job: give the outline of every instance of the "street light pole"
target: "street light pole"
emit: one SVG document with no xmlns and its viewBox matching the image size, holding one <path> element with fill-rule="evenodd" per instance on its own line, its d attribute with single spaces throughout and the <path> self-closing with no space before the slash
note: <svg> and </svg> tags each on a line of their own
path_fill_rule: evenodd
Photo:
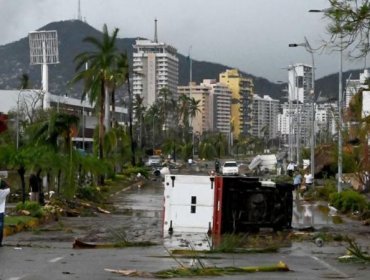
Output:
<svg viewBox="0 0 370 280">
<path fill-rule="evenodd" d="M 22 93 L 22 89 L 21 89 L 18 94 L 17 101 L 17 109 L 16 126 L 16 148 L 18 151 L 19 145 L 19 102 L 20 94 Z"/>
<path fill-rule="evenodd" d="M 289 44 L 289 47 L 296 47 L 301 46 L 305 47 L 306 51 L 310 53 L 311 55 L 312 64 L 311 73 L 312 79 L 311 83 L 312 103 L 312 112 L 311 133 L 311 147 L 310 151 L 311 155 L 310 160 L 311 173 L 313 177 L 315 173 L 315 101 L 315 67 L 313 51 L 306 37 L 305 38 L 305 42 L 300 44 Z"/>
<path fill-rule="evenodd" d="M 343 161 L 342 148 L 343 144 L 342 135 L 342 122 L 343 124 L 342 115 L 342 97 L 343 93 L 342 84 L 343 60 L 343 57 L 342 32 L 340 35 L 340 48 L 339 52 L 340 58 L 340 67 L 338 77 L 339 82 L 338 91 L 338 158 L 337 191 L 339 194 L 342 190 L 342 181 L 343 165 L 342 167 Z M 313 9 L 309 10 L 309 12 L 316 13 L 324 13 L 328 12 L 332 8 L 329 8 L 325 9 Z"/>
<path fill-rule="evenodd" d="M 343 92 L 342 87 L 342 69 L 343 64 L 342 47 L 342 36 L 340 36 L 340 69 L 338 77 L 339 75 L 338 104 L 338 172 L 337 191 L 340 193 L 342 190 L 342 181 L 341 183 L 342 175 L 342 169 L 343 169 L 342 165 L 343 161 L 342 154 L 342 105 L 342 96 Z"/>
</svg>

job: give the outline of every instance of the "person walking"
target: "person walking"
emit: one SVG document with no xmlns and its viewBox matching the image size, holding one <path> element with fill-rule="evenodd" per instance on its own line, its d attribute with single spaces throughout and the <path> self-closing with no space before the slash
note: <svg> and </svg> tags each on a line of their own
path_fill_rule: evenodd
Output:
<svg viewBox="0 0 370 280">
<path fill-rule="evenodd" d="M 39 182 L 37 177 L 33 172 L 30 176 L 29 180 L 29 184 L 31 195 L 30 200 L 32 201 L 39 202 Z"/>
<path fill-rule="evenodd" d="M 302 182 L 302 176 L 299 171 L 296 171 L 293 179 L 294 190 L 296 191 L 296 197 L 298 200 L 299 196 L 299 192 Z"/>
<path fill-rule="evenodd" d="M 9 186 L 1 176 L 0 179 L 0 247 L 2 247 L 3 234 L 4 226 L 5 209 L 6 199 L 10 192 L 10 188 Z"/>
<path fill-rule="evenodd" d="M 309 171 L 310 170 L 307 170 L 305 176 L 304 174 L 305 182 L 305 192 L 306 192 L 311 189 L 314 181 L 314 177 L 313 176 Z"/>
<path fill-rule="evenodd" d="M 295 169 L 295 165 L 293 161 L 290 161 L 290 162 L 287 167 L 287 172 L 290 177 L 293 177 L 293 173 Z"/>
</svg>

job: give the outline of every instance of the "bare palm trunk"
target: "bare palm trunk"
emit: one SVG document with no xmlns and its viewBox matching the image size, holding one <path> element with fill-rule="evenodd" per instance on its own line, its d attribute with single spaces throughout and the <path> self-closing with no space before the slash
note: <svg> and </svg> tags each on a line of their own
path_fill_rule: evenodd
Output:
<svg viewBox="0 0 370 280">
<path fill-rule="evenodd" d="M 110 99 L 109 89 L 106 82 L 105 84 L 104 82 L 104 109 L 105 115 L 104 119 L 105 131 L 108 132 L 109 132 L 110 128 Z"/>
<path fill-rule="evenodd" d="M 132 116 L 133 111 L 132 104 L 132 97 L 130 85 L 130 81 L 129 74 L 127 74 L 128 93 L 129 95 L 129 133 L 131 145 L 131 162 L 132 166 L 136 166 L 135 145 L 133 137 L 133 128 L 132 121 L 133 123 Z"/>
<path fill-rule="evenodd" d="M 100 110 L 99 115 L 99 159 L 102 160 L 103 160 L 104 156 L 103 150 L 104 140 L 104 135 L 105 131 L 104 127 L 104 123 L 105 117 L 104 119 L 105 113 L 104 115 L 105 96 L 105 91 L 104 94 L 101 94 Z M 100 185 L 104 185 L 104 174 L 102 174 L 99 176 L 98 183 Z M 102 92 L 104 89 L 104 82 L 102 85 Z"/>
<path fill-rule="evenodd" d="M 26 171 L 23 165 L 22 164 L 18 170 L 17 170 L 21 180 L 22 196 L 22 202 L 24 205 L 26 198 L 26 190 L 25 177 L 25 173 Z"/>
<path fill-rule="evenodd" d="M 115 127 L 115 121 L 116 123 L 115 116 L 115 89 L 114 87 L 111 93 L 111 98 L 112 114 L 111 112 L 112 116 L 112 127 Z"/>
</svg>

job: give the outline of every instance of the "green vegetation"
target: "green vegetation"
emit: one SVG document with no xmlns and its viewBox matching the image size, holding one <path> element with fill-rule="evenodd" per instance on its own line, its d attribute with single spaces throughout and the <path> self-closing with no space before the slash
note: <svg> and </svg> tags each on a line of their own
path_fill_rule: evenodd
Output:
<svg viewBox="0 0 370 280">
<path fill-rule="evenodd" d="M 6 216 L 5 219 L 5 226 L 11 226 L 24 225 L 37 220 L 35 217 L 27 216 Z"/>
<path fill-rule="evenodd" d="M 352 213 L 356 211 L 362 212 L 368 209 L 368 203 L 365 196 L 353 190 L 345 190 L 340 193 L 332 193 L 330 196 L 330 204 L 334 206 L 335 208 L 344 213 Z"/>
<path fill-rule="evenodd" d="M 16 205 L 16 209 L 18 212 L 22 210 L 25 210 L 29 212 L 31 217 L 34 217 L 39 218 L 43 217 L 45 213 L 44 212 L 43 207 L 37 202 L 31 201 L 27 201 L 24 203 L 21 202 Z"/>
<path fill-rule="evenodd" d="M 95 186 L 82 186 L 77 189 L 76 196 L 78 198 L 94 202 L 99 203 L 103 202 L 103 197 L 102 192 L 100 188 Z"/>
</svg>

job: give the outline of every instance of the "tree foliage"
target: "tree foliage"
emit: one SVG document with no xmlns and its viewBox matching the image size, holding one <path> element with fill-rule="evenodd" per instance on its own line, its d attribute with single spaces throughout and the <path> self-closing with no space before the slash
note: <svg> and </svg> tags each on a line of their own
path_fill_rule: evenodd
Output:
<svg viewBox="0 0 370 280">
<path fill-rule="evenodd" d="M 325 10 L 325 16 L 329 18 L 330 21 L 328 26 L 328 30 L 332 36 L 332 39 L 336 41 L 339 39 L 340 48 L 345 49 L 349 49 L 351 55 L 357 57 L 366 56 L 370 49 L 370 0 L 329 0 L 331 7 Z"/>
</svg>

